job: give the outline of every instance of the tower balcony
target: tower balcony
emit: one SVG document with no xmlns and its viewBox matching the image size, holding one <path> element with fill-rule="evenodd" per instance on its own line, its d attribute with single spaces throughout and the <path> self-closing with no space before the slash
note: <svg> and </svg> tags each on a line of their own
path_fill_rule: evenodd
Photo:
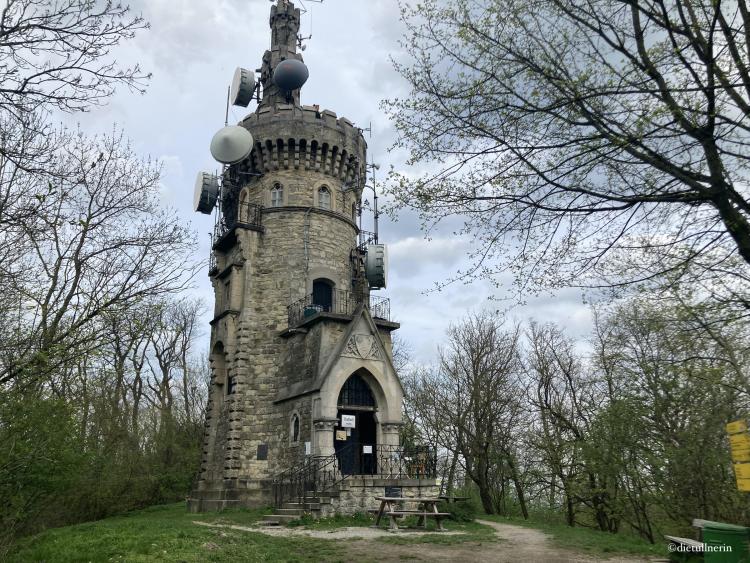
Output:
<svg viewBox="0 0 750 563">
<path fill-rule="evenodd" d="M 236 208 L 230 208 L 228 204 L 225 212 L 219 219 L 215 225 L 212 241 L 212 245 L 214 249 L 224 250 L 231 247 L 235 241 L 235 236 L 234 232 L 236 228 L 241 228 L 263 232 L 262 218 L 263 206 L 243 201 L 235 204 Z"/>
<path fill-rule="evenodd" d="M 294 302 L 288 306 L 288 325 L 290 329 L 322 316 L 337 318 L 351 317 L 355 312 L 358 306 L 363 303 L 369 310 L 371 315 L 376 322 L 381 321 L 391 324 L 390 313 L 390 300 L 387 298 L 334 289 L 329 295 L 322 299 L 312 293 L 299 300 Z"/>
</svg>

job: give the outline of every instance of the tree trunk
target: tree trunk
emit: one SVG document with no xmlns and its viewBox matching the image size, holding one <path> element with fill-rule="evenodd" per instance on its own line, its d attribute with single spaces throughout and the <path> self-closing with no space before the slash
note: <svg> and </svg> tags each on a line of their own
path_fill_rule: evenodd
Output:
<svg viewBox="0 0 750 563">
<path fill-rule="evenodd" d="M 515 462 L 511 453 L 507 453 L 507 461 L 518 499 L 522 514 L 524 519 L 528 520 L 529 516 L 522 484 L 520 480 Z"/>
</svg>

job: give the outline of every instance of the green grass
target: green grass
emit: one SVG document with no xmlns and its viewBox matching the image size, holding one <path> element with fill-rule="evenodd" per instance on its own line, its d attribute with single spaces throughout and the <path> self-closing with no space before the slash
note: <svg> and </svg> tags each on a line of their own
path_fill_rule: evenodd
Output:
<svg viewBox="0 0 750 563">
<path fill-rule="evenodd" d="M 259 521 L 267 510 L 234 510 L 211 514 L 188 514 L 183 503 L 170 505 L 155 507 L 99 521 L 50 530 L 19 541 L 7 557 L 9 562 L 112 562 L 173 561 L 177 562 L 282 561 L 336 561 L 342 559 L 342 552 L 335 542 L 308 538 L 273 537 L 259 533 L 194 525 L 193 521 L 227 524 L 247 525 Z"/>
<path fill-rule="evenodd" d="M 352 516 L 337 515 L 332 517 L 315 519 L 311 515 L 307 514 L 298 519 L 290 521 L 287 525 L 291 527 L 305 526 L 303 527 L 316 530 L 329 530 L 346 527 L 367 527 L 374 524 L 374 518 L 366 513 L 358 513 Z"/>
<path fill-rule="evenodd" d="M 624 533 L 613 534 L 583 527 L 570 527 L 564 524 L 535 520 L 524 520 L 520 518 L 511 518 L 495 515 L 480 515 L 479 518 L 492 521 L 529 527 L 541 530 L 550 535 L 554 544 L 560 547 L 600 555 L 607 555 L 628 554 L 635 555 L 668 556 L 666 544 L 651 544 L 635 535 Z"/>
</svg>

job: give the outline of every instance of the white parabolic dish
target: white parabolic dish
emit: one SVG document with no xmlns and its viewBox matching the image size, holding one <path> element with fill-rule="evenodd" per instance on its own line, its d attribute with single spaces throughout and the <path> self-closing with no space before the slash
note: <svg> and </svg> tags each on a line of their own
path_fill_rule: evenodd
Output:
<svg viewBox="0 0 750 563">
<path fill-rule="evenodd" d="M 250 71 L 240 67 L 237 67 L 234 74 L 230 89 L 230 99 L 232 104 L 243 107 L 247 107 L 252 98 L 255 85 L 254 75 Z"/>
<path fill-rule="evenodd" d="M 194 211 L 206 214 L 210 214 L 214 207 L 218 198 L 219 192 L 219 187 L 218 178 L 214 175 L 203 172 L 199 172 L 196 181 L 194 189 Z"/>
<path fill-rule="evenodd" d="M 234 164 L 246 158 L 252 150 L 254 141 L 252 136 L 248 130 L 240 126 L 227 126 L 218 131 L 213 137 L 210 144 L 210 151 L 214 159 L 223 164 Z"/>
</svg>

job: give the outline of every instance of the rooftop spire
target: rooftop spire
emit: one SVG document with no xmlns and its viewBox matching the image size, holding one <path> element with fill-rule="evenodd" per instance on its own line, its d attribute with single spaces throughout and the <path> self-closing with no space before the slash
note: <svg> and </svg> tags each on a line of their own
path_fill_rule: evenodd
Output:
<svg viewBox="0 0 750 563">
<path fill-rule="evenodd" d="M 286 47 L 287 51 L 291 53 L 296 53 L 297 41 L 300 25 L 300 10 L 296 8 L 293 3 L 288 0 L 278 0 L 277 4 L 271 7 L 270 22 L 270 26 L 272 31 L 271 48 L 273 50 L 277 48 Z"/>
<path fill-rule="evenodd" d="M 281 61 L 290 59 L 303 60 L 301 54 L 297 53 L 297 44 L 300 25 L 300 11 L 290 0 L 277 0 L 276 4 L 271 7 L 269 22 L 271 30 L 271 48 L 264 53 L 260 80 L 263 90 L 263 96 L 260 106 L 274 105 L 278 103 L 289 103 L 300 104 L 300 89 L 294 90 L 291 94 L 291 101 L 274 83 L 272 77 L 273 71 Z"/>
</svg>

